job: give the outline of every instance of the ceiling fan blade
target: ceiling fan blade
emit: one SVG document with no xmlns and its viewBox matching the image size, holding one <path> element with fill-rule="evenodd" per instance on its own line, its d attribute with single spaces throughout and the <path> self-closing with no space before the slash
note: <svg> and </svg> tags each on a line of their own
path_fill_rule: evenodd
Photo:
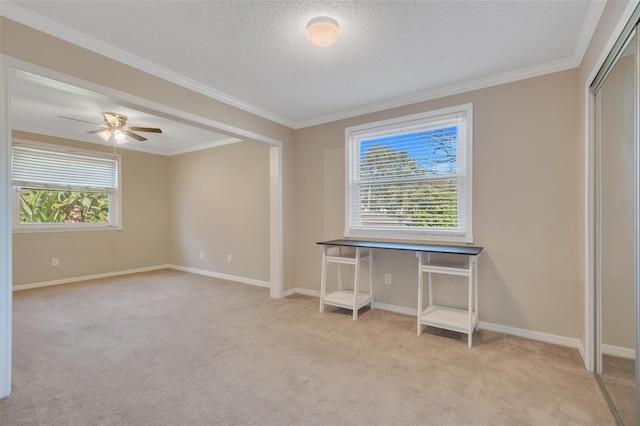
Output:
<svg viewBox="0 0 640 426">
<path fill-rule="evenodd" d="M 133 131 L 148 132 L 159 133 L 163 133 L 161 129 L 157 128 L 139 127 L 130 127 L 127 129 Z"/>
<path fill-rule="evenodd" d="M 126 135 L 135 139 L 139 141 L 144 141 L 148 139 L 144 137 L 136 134 L 127 129 L 123 129 L 122 132 Z"/>
<path fill-rule="evenodd" d="M 97 129 L 99 130 L 90 131 L 85 133 L 94 134 L 98 134 L 103 140 L 108 141 L 110 138 L 112 133 L 110 129 Z"/>
<path fill-rule="evenodd" d="M 101 124 L 87 121 L 79 119 L 77 119 L 69 117 L 61 116 L 57 116 L 60 118 L 65 119 L 82 122 L 95 125 L 98 126 L 102 125 Z"/>
</svg>

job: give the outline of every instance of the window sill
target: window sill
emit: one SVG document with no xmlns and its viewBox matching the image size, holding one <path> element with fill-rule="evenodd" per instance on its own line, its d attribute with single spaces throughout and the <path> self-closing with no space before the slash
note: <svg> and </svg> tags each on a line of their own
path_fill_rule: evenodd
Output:
<svg viewBox="0 0 640 426">
<path fill-rule="evenodd" d="M 94 226 L 72 227 L 44 226 L 35 226 L 32 228 L 13 228 L 13 234 L 32 233 L 46 233 L 69 232 L 78 232 L 85 231 L 83 232 L 98 231 L 120 231 L 124 228 L 121 226 Z"/>
<path fill-rule="evenodd" d="M 352 230 L 350 231 L 345 231 L 344 237 L 349 238 L 381 239 L 390 240 L 397 240 L 418 241 L 428 243 L 461 243 L 470 244 L 474 243 L 472 235 L 439 235 L 429 234 L 403 233 L 390 231 L 386 232 L 380 232 L 359 230 L 357 231 Z"/>
</svg>

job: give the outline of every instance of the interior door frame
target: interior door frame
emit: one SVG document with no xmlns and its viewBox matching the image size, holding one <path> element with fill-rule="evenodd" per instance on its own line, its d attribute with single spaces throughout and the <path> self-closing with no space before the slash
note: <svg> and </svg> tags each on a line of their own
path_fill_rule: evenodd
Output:
<svg viewBox="0 0 640 426">
<path fill-rule="evenodd" d="M 10 170 L 11 158 L 11 75 L 14 69 L 33 73 L 110 96 L 125 104 L 155 112 L 182 121 L 194 123 L 214 131 L 220 131 L 242 139 L 263 143 L 269 145 L 269 206 L 270 296 L 275 299 L 284 297 L 283 282 L 283 246 L 284 242 L 283 229 L 283 142 L 270 137 L 180 110 L 145 99 L 92 83 L 0 53 L 0 399 L 10 395 L 11 391 L 12 311 L 12 195 Z"/>
<path fill-rule="evenodd" d="M 0 54 L 0 200 L 0 398 L 8 396 L 11 390 L 12 316 L 12 247 L 11 208 L 10 159 L 11 153 L 10 147 L 11 133 L 10 122 L 9 69 L 6 59 Z"/>
<path fill-rule="evenodd" d="M 601 274 L 602 250 L 599 242 L 602 238 L 601 225 L 602 215 L 601 193 L 602 189 L 601 182 L 601 161 L 603 148 L 600 128 L 599 124 L 602 119 L 601 94 L 600 90 L 608 77 L 608 72 L 599 84 L 599 89 L 592 95 L 595 100 L 594 132 L 595 140 L 595 182 L 594 186 L 595 192 L 595 204 L 594 215 L 595 225 L 594 229 L 595 243 L 595 308 L 595 361 L 594 369 L 597 374 L 602 374 L 603 368 L 602 360 L 603 330 L 602 293 L 602 279 Z M 638 84 L 638 53 L 640 46 L 638 39 L 638 24 L 625 39 L 625 43 L 620 47 L 620 54 L 610 66 L 612 70 L 622 58 L 622 51 L 626 51 L 628 41 L 635 38 L 634 53 L 635 57 L 634 80 L 635 91 L 634 96 L 634 128 L 633 132 L 634 138 L 634 155 L 635 159 L 634 176 L 634 210 L 640 213 L 640 207 L 637 191 L 640 187 L 638 178 L 640 167 L 640 161 L 638 161 L 638 149 L 640 142 L 638 135 L 638 118 L 640 86 Z M 634 275 L 636 289 L 640 288 L 639 266 L 637 254 L 640 248 L 639 242 L 640 238 L 638 222 L 638 215 L 635 215 L 634 226 L 635 237 L 634 249 L 636 254 Z M 638 314 L 640 305 L 636 302 L 636 309 L 634 313 L 634 319 Z M 639 332 L 636 328 L 636 337 Z M 636 348 L 635 353 L 639 353 Z"/>
<path fill-rule="evenodd" d="M 584 289 L 585 305 L 584 361 L 586 369 L 593 372 L 595 370 L 596 350 L 598 346 L 596 339 L 598 335 L 597 330 L 598 325 L 596 311 L 597 292 L 596 279 L 596 249 L 595 242 L 596 220 L 596 132 L 595 128 L 596 116 L 596 98 L 591 91 L 592 84 L 605 64 L 610 53 L 632 18 L 640 2 L 636 0 L 632 0 L 627 5 L 608 41 L 603 47 L 589 74 L 584 81 L 583 92 L 585 101 L 584 118 L 584 213 Z"/>
<path fill-rule="evenodd" d="M 640 41 L 639 37 L 640 23 L 636 23 L 635 30 L 636 48 L 635 53 L 636 57 L 635 74 L 634 133 L 635 161 L 635 233 L 636 237 L 635 244 L 635 275 L 636 281 L 635 290 L 635 299 L 636 313 L 635 311 L 636 335 L 635 363 L 636 383 L 636 424 L 640 419 L 640 384 L 640 368 L 638 368 L 638 357 L 640 353 L 640 195 L 638 192 L 640 189 L 640 120 L 639 116 L 640 112 Z"/>
<path fill-rule="evenodd" d="M 628 40 L 635 35 L 636 41 L 635 49 L 634 138 L 634 156 L 635 168 L 634 172 L 635 192 L 634 206 L 635 260 L 635 320 L 636 324 L 635 371 L 636 389 L 640 389 L 640 370 L 638 366 L 638 358 L 640 354 L 640 196 L 637 192 L 640 188 L 640 42 L 640 5 L 635 1 L 629 3 L 612 36 L 586 82 L 585 92 L 586 100 L 586 114 L 587 120 L 585 124 L 586 143 L 585 152 L 585 206 L 586 210 L 585 227 L 585 278 L 586 276 L 585 299 L 586 320 L 585 327 L 585 347 L 586 351 L 585 365 L 588 370 L 602 373 L 602 335 L 601 290 L 598 266 L 600 260 L 599 239 L 599 180 L 600 140 L 597 124 L 600 117 L 599 98 L 596 94 L 609 72 L 615 65 L 620 57 Z M 640 419 L 640 392 L 636 392 L 636 419 Z M 596 86 L 596 90 L 591 90 L 591 86 Z"/>
</svg>

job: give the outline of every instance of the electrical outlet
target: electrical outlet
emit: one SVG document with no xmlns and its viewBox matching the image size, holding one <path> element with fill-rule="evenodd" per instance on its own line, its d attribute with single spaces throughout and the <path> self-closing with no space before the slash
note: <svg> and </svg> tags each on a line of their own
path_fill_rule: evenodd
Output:
<svg viewBox="0 0 640 426">
<path fill-rule="evenodd" d="M 385 274 L 384 277 L 384 281 L 385 285 L 391 285 L 392 283 L 392 275 L 390 274 Z"/>
<path fill-rule="evenodd" d="M 202 251 L 201 250 L 199 255 L 200 259 L 203 259 L 204 257 L 204 252 Z"/>
<path fill-rule="evenodd" d="M 59 266 L 59 258 L 57 257 L 52 257 L 51 260 L 51 266 Z"/>
<path fill-rule="evenodd" d="M 229 254 L 227 259 L 229 264 L 230 263 L 232 262 L 232 256 L 233 255 Z"/>
</svg>

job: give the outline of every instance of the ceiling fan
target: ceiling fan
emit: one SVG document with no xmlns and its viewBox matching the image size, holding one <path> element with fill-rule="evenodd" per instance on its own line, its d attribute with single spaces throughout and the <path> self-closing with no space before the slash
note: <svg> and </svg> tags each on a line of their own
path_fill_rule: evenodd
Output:
<svg viewBox="0 0 640 426">
<path fill-rule="evenodd" d="M 139 141 L 144 141 L 148 139 L 133 132 L 143 132 L 162 133 L 162 130 L 158 128 L 140 127 L 128 127 L 126 125 L 128 117 L 122 114 L 111 112 L 104 112 L 103 114 L 104 124 L 100 124 L 100 129 L 86 132 L 92 134 L 97 134 L 106 141 L 108 141 L 113 137 L 116 143 L 124 143 L 127 141 L 126 137 L 128 136 Z M 73 118 L 60 116 L 61 118 L 88 123 L 95 124 L 95 123 L 90 122 Z"/>
</svg>

